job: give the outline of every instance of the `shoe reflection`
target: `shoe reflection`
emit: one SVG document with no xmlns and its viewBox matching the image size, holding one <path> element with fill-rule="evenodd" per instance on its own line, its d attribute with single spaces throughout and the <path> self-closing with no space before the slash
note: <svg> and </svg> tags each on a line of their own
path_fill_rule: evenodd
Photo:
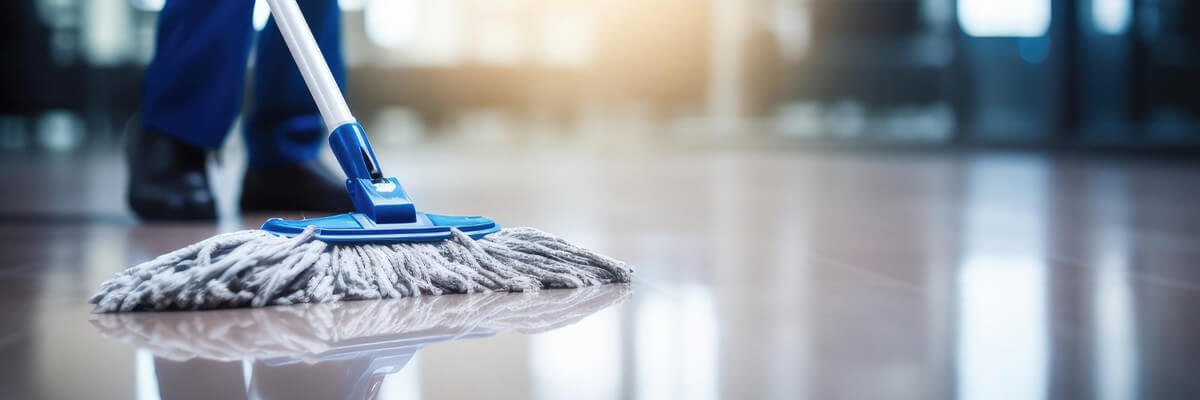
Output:
<svg viewBox="0 0 1200 400">
<path fill-rule="evenodd" d="M 486 293 L 228 310 L 188 312 L 94 314 L 91 324 L 106 338 L 120 340 L 152 354 L 159 395 L 165 399 L 194 398 L 325 398 L 374 399 L 385 376 L 401 371 L 417 351 L 432 343 L 462 339 L 487 337 L 503 331 L 538 333 L 569 325 L 630 297 L 630 285 L 606 285 L 579 289 L 542 291 L 534 293 Z"/>
</svg>

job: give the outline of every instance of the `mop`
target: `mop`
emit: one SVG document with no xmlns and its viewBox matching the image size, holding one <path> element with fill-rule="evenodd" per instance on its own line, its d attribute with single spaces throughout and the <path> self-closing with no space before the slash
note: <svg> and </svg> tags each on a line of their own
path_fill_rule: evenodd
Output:
<svg viewBox="0 0 1200 400">
<path fill-rule="evenodd" d="M 126 269 L 101 285 L 99 292 L 90 299 L 96 313 L 150 310 L 190 310 L 278 305 L 494 291 L 534 291 L 545 288 L 572 288 L 630 281 L 633 271 L 629 265 L 567 242 L 555 236 L 532 228 L 503 229 L 490 218 L 431 214 L 418 211 L 396 178 L 384 176 L 365 132 L 352 115 L 295 0 L 268 0 L 271 12 L 330 132 L 329 144 L 347 178 L 346 187 L 356 211 L 350 213 L 303 220 L 269 219 L 261 228 L 219 235 Z"/>
</svg>

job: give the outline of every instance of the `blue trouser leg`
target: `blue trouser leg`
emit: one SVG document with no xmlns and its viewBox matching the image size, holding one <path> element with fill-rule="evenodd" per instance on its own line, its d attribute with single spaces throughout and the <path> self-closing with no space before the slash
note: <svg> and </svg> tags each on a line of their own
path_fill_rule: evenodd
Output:
<svg viewBox="0 0 1200 400">
<path fill-rule="evenodd" d="M 326 132 L 316 106 L 272 18 L 260 35 L 256 50 L 250 115 L 245 126 L 245 137 L 251 165 L 298 163 L 315 159 L 322 148 Z M 344 68 L 341 55 L 340 28 L 340 14 L 336 0 L 299 0 L 298 3 L 331 70 L 340 85 L 344 87 Z"/>
<path fill-rule="evenodd" d="M 159 16 L 155 56 L 145 72 L 141 112 L 142 124 L 146 129 L 172 136 L 197 146 L 216 147 L 221 144 L 242 105 L 246 64 L 253 32 L 251 24 L 254 1 L 249 0 L 167 0 Z"/>
</svg>

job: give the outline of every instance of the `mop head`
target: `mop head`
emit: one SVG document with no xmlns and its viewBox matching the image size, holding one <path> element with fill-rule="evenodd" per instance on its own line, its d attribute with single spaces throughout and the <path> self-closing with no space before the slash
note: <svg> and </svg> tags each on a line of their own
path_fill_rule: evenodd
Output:
<svg viewBox="0 0 1200 400">
<path fill-rule="evenodd" d="M 533 228 L 507 228 L 475 241 L 456 229 L 451 238 L 432 243 L 360 244 L 336 244 L 315 240 L 315 229 L 310 227 L 297 236 L 289 238 L 258 230 L 248 230 L 219 235 L 127 269 L 101 285 L 100 291 L 89 300 L 99 313 L 153 310 L 191 310 L 279 305 L 494 291 L 534 291 L 544 288 L 573 288 L 630 281 L 633 269 L 624 263 L 569 243 L 557 237 Z"/>
</svg>

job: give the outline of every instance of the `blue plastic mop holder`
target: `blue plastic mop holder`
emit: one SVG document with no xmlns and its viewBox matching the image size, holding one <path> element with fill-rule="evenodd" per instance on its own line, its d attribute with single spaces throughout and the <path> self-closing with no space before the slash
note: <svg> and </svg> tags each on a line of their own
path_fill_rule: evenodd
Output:
<svg viewBox="0 0 1200 400">
<path fill-rule="evenodd" d="M 309 226 L 315 227 L 317 239 L 330 242 L 352 243 L 375 242 L 426 242 L 442 240 L 452 236 L 451 228 L 456 228 L 476 240 L 501 229 L 492 219 L 476 216 L 450 216 L 424 213 L 417 210 L 405 191 L 395 178 L 384 177 L 363 129 L 359 124 L 351 122 L 339 126 L 331 132 L 329 140 L 332 149 L 347 177 L 346 186 L 355 208 L 355 212 L 311 219 L 296 220 L 270 219 L 260 229 L 283 236 L 296 236 Z"/>
<path fill-rule="evenodd" d="M 260 229 L 284 236 L 295 236 L 309 226 L 316 226 L 316 239 L 328 242 L 350 243 L 363 242 L 426 242 L 443 240 L 451 236 L 450 227 L 454 227 L 475 239 L 500 230 L 499 226 L 486 217 L 464 217 L 417 213 L 415 222 L 405 223 L 377 223 L 362 213 L 353 212 L 312 219 L 296 220 L 269 219 Z"/>
</svg>

